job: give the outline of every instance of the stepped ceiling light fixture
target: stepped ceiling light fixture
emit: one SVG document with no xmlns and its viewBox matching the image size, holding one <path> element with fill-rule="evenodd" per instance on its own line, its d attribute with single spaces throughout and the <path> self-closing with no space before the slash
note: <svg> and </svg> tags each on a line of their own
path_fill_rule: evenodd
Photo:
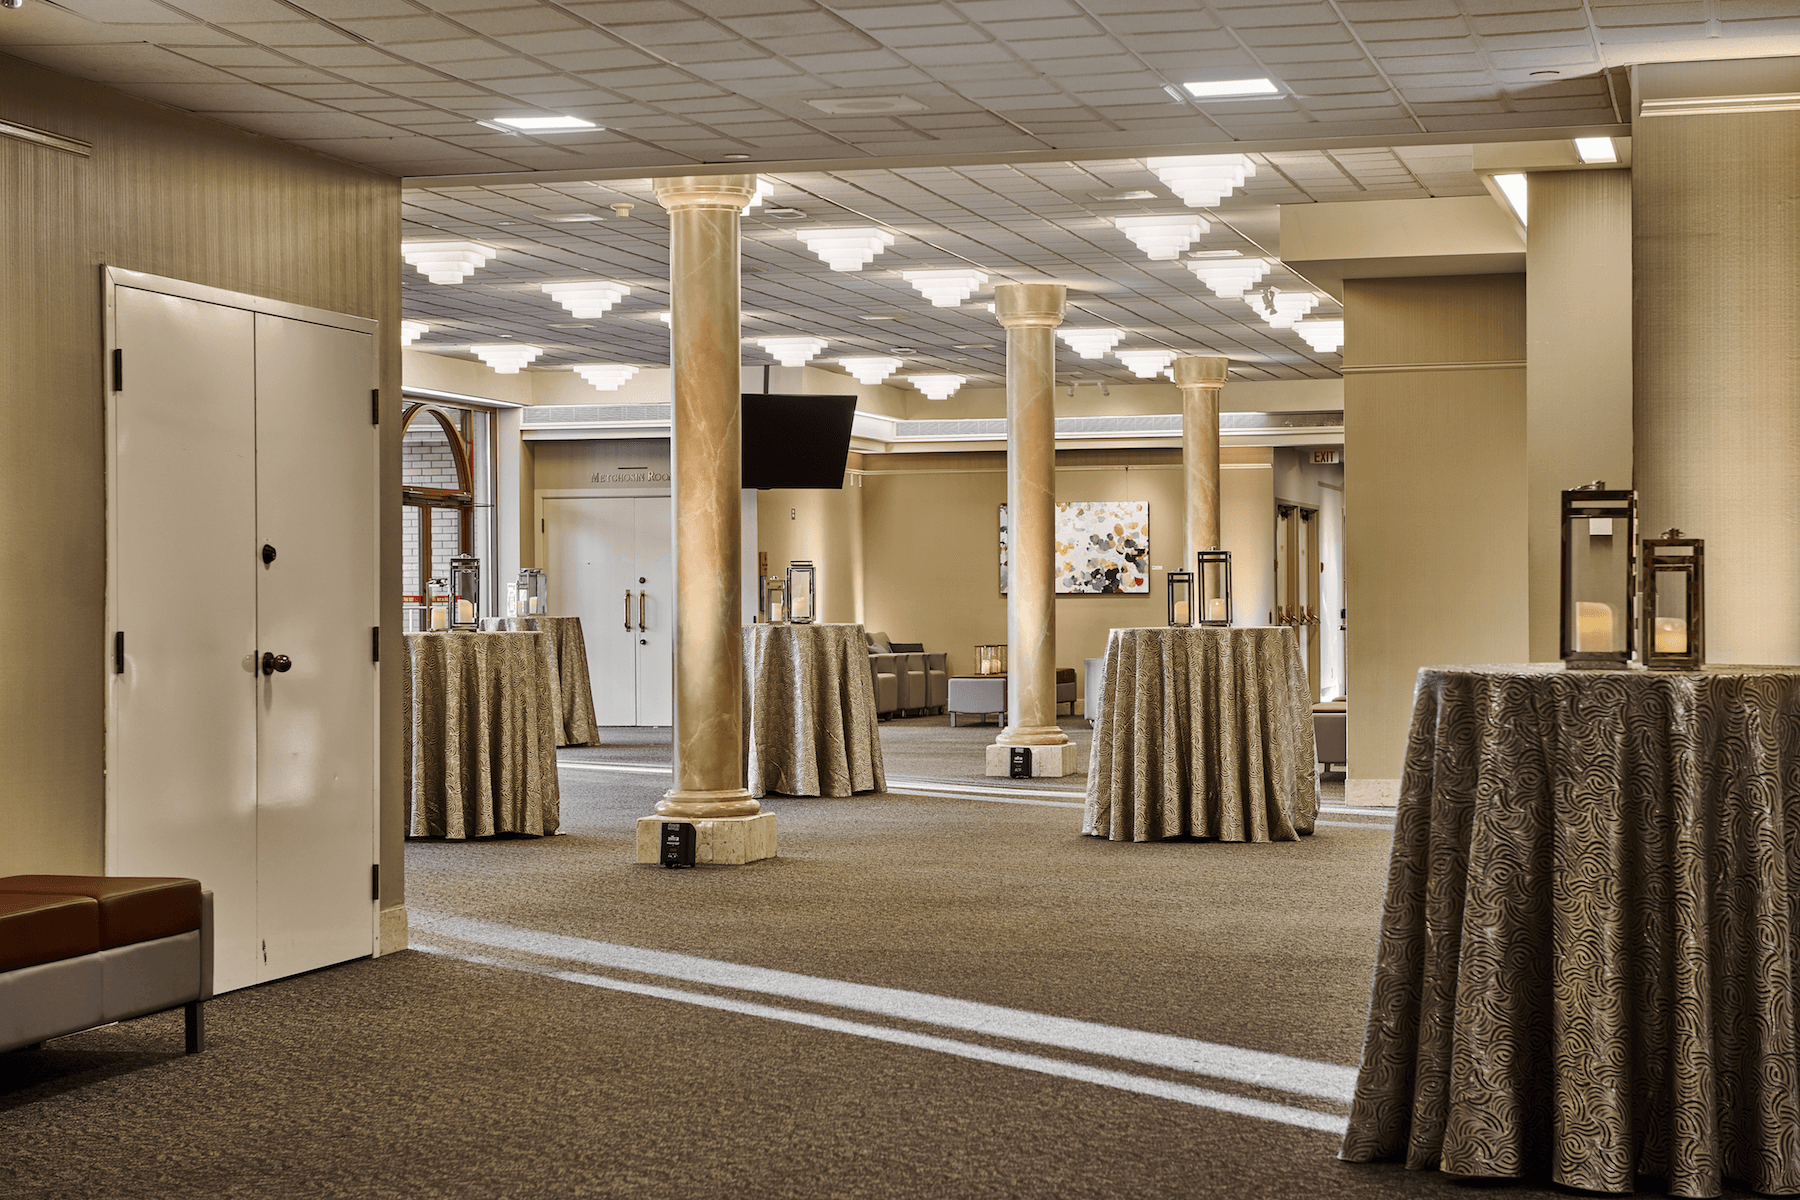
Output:
<svg viewBox="0 0 1800 1200">
<path fill-rule="evenodd" d="M 896 241 L 894 235 L 883 230 L 870 227 L 796 230 L 796 237 L 835 271 L 858 271 Z"/>
<path fill-rule="evenodd" d="M 401 320 L 401 344 L 405 346 L 413 343 L 429 330 L 430 326 L 426 323 L 412 320 Z"/>
<path fill-rule="evenodd" d="M 755 340 L 784 366 L 793 367 L 803 366 L 829 344 L 825 339 L 814 337 L 766 337 Z"/>
<path fill-rule="evenodd" d="M 1133 216 L 1114 218 L 1114 225 L 1129 238 L 1154 261 L 1175 261 L 1210 229 L 1210 223 L 1197 216 Z"/>
<path fill-rule="evenodd" d="M 1313 292 L 1281 292 L 1269 287 L 1260 292 L 1243 297 L 1257 315 L 1274 328 L 1289 328 L 1308 313 L 1319 303 L 1320 298 Z"/>
<path fill-rule="evenodd" d="M 836 362 L 862 383 L 868 385 L 878 385 L 900 368 L 904 361 L 898 357 L 882 356 L 839 358 Z"/>
<path fill-rule="evenodd" d="M 615 391 L 640 371 L 640 366 L 625 364 L 577 364 L 572 369 L 579 374 L 592 386 L 601 391 Z"/>
<path fill-rule="evenodd" d="M 543 353 L 539 346 L 510 343 L 470 345 L 469 349 L 498 374 L 517 374 L 528 364 Z"/>
<path fill-rule="evenodd" d="M 578 319 L 598 319 L 622 298 L 630 294 L 630 288 L 621 284 L 600 280 L 574 281 L 542 284 L 541 289 Z"/>
<path fill-rule="evenodd" d="M 1270 264 L 1263 258 L 1233 258 L 1227 259 L 1189 260 L 1186 264 L 1191 272 L 1217 296 L 1224 298 L 1239 298 L 1269 272 Z"/>
<path fill-rule="evenodd" d="M 1340 319 L 1299 320 L 1292 327 L 1314 350 L 1323 353 L 1336 352 L 1344 341 L 1344 321 Z"/>
<path fill-rule="evenodd" d="M 944 270 L 903 271 L 901 276 L 937 307 L 957 307 L 976 291 L 985 287 L 988 279 L 987 273 L 972 269 L 950 269 Z"/>
<path fill-rule="evenodd" d="M 499 254 L 493 247 L 469 241 L 439 241 L 435 242 L 408 242 L 402 244 L 402 253 L 405 261 L 434 283 L 447 285 L 458 284 Z"/>
<path fill-rule="evenodd" d="M 933 400 L 944 400 L 954 394 L 968 379 L 962 375 L 945 373 L 915 375 L 906 377 L 907 382 Z"/>
<path fill-rule="evenodd" d="M 1177 355 L 1175 351 L 1164 349 L 1136 349 L 1116 351 L 1114 356 L 1131 370 L 1136 377 L 1151 379 L 1165 373 Z"/>
<path fill-rule="evenodd" d="M 1145 160 L 1146 165 L 1164 184 L 1190 207 L 1204 208 L 1216 206 L 1255 173 L 1255 165 L 1247 156 L 1240 154 L 1229 155 L 1154 157 Z"/>
<path fill-rule="evenodd" d="M 1122 329 L 1111 327 L 1079 328 L 1059 327 L 1056 334 L 1080 357 L 1092 359 L 1102 359 L 1125 336 Z"/>
</svg>

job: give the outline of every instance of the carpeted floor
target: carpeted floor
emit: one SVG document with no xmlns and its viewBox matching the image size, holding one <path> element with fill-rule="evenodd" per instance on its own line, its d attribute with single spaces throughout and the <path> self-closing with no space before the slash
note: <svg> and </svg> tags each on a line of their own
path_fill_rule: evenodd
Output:
<svg viewBox="0 0 1800 1200">
<path fill-rule="evenodd" d="M 968 794 L 769 800 L 780 821 L 780 858 L 746 867 L 671 871 L 630 863 L 634 824 L 667 786 L 668 751 L 667 731 L 608 730 L 605 747 L 564 752 L 562 838 L 408 844 L 407 891 L 415 949 L 225 995 L 209 1005 L 210 1050 L 182 1057 L 178 1016 L 151 1017 L 0 1056 L 0 1197 L 1261 1197 L 1466 1195 L 1468 1187 L 1437 1176 L 1335 1161 L 1344 1083 L 1357 1058 L 1391 828 L 1381 816 L 1346 811 L 1303 842 L 1249 847 L 1206 843 L 1110 844 L 1079 836 L 1079 780 L 985 781 L 979 764 L 994 731 L 925 718 L 882 726 L 889 779 L 963 784 Z M 1249 1073 L 1192 1069 L 1194 1061 L 1238 1061 L 1221 1046 L 1262 1053 Z M 1495 1185 L 1482 1194 L 1551 1195 L 1554 1189 Z"/>
</svg>

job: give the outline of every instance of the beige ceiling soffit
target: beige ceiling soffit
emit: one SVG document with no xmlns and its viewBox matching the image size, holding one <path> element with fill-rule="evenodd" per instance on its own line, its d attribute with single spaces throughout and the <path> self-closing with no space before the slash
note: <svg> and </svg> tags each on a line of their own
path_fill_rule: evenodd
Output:
<svg viewBox="0 0 1800 1200">
<path fill-rule="evenodd" d="M 1572 139 L 1551 140 L 1521 143 L 1515 142 L 1496 143 L 1474 146 L 1472 154 L 1472 169 L 1478 174 L 1553 171 L 1607 170 L 1628 169 L 1631 165 L 1632 144 L 1630 137 L 1614 137 L 1611 142 L 1618 161 L 1607 163 L 1582 163 Z"/>
<path fill-rule="evenodd" d="M 1526 360 L 1493 360 L 1489 361 L 1394 364 L 1346 365 L 1340 369 L 1344 375 L 1363 374 L 1491 370 L 1524 369 L 1527 365 Z"/>
<path fill-rule="evenodd" d="M 1556 140 L 1571 140 L 1577 137 L 1629 137 L 1630 126 L 1619 123 L 1543 128 L 1495 130 L 1446 130 L 1441 133 L 1296 139 L 1283 139 L 1086 147 L 1005 153 L 854 157 L 827 159 L 674 164 L 657 167 L 605 168 L 403 177 L 403 188 L 500 185 L 522 183 L 546 184 L 756 172 L 765 174 L 1102 161 L 1180 154 L 1275 153 Z"/>
<path fill-rule="evenodd" d="M 1633 114 L 1640 117 L 1706 115 L 1800 110 L 1800 57 L 1787 57 L 1636 64 L 1631 71 Z"/>
<path fill-rule="evenodd" d="M 28 126 L 6 121 L 0 121 L 0 135 L 68 152 L 84 157 L 90 157 L 92 150 L 91 143 Z"/>
<path fill-rule="evenodd" d="M 1280 205 L 1282 263 L 1342 301 L 1345 279 L 1521 273 L 1526 269 L 1526 244 L 1513 219 L 1484 196 Z"/>
</svg>

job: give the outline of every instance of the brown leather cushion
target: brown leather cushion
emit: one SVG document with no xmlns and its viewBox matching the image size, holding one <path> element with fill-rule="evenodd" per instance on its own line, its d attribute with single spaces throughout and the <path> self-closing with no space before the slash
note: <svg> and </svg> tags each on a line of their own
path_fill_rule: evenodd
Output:
<svg viewBox="0 0 1800 1200">
<path fill-rule="evenodd" d="M 1055 682 L 1059 684 L 1068 683 L 1074 683 L 1076 679 L 1075 669 L 1071 668 L 1056 668 Z"/>
<path fill-rule="evenodd" d="M 99 903 L 99 947 L 104 949 L 139 943 L 200 929 L 201 919 L 201 887 L 194 879 L 161 877 L 100 877 L 65 875 L 26 875 L 0 878 L 0 894 L 33 893 L 42 895 L 87 896 Z"/>
<path fill-rule="evenodd" d="M 76 895 L 22 894 L 0 894 L 0 972 L 97 952 L 99 948 L 99 906 L 93 899 Z"/>
</svg>

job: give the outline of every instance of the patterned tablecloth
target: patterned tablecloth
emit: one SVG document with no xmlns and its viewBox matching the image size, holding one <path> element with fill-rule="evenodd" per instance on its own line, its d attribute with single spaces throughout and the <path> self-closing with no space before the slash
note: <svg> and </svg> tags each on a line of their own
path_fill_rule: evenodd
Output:
<svg viewBox="0 0 1800 1200">
<path fill-rule="evenodd" d="M 1108 642 L 1100 719 L 1091 743 L 1083 832 L 1116 840 L 1146 841 L 1188 835 L 1238 842 L 1288 841 L 1313 830 L 1318 808 L 1310 691 L 1298 640 L 1290 627 L 1148 627 L 1111 630 Z"/>
<path fill-rule="evenodd" d="M 1356 1162 L 1391 1158 L 1459 1175 L 1516 1176 L 1547 1170 L 1555 1182 L 1592 1191 L 1631 1192 L 1636 1174 L 1654 1176 L 1675 1196 L 1714 1197 L 1727 1177 L 1766 1193 L 1800 1192 L 1800 1048 L 1796 1036 L 1795 974 L 1800 938 L 1800 668 L 1713 667 L 1701 672 L 1565 671 L 1558 665 L 1433 668 L 1419 672 L 1362 1065 L 1343 1157 Z"/>
<path fill-rule="evenodd" d="M 867 642 L 861 624 L 755 624 L 743 626 L 747 787 L 756 798 L 771 792 L 802 796 L 848 796 L 856 792 L 886 791 Z"/>
<path fill-rule="evenodd" d="M 482 628 L 489 631 L 538 631 L 546 634 L 555 671 L 554 682 L 556 688 L 554 712 L 558 715 L 558 746 L 590 746 L 599 744 L 599 740 L 584 638 L 579 618 L 574 616 L 528 616 L 509 618 L 482 618 Z"/>
<path fill-rule="evenodd" d="M 538 632 L 406 633 L 405 637 L 403 772 L 409 807 L 408 835 L 460 839 L 506 833 L 544 835 L 560 828 L 559 795 L 554 738 L 555 675 L 546 634 Z"/>
</svg>

